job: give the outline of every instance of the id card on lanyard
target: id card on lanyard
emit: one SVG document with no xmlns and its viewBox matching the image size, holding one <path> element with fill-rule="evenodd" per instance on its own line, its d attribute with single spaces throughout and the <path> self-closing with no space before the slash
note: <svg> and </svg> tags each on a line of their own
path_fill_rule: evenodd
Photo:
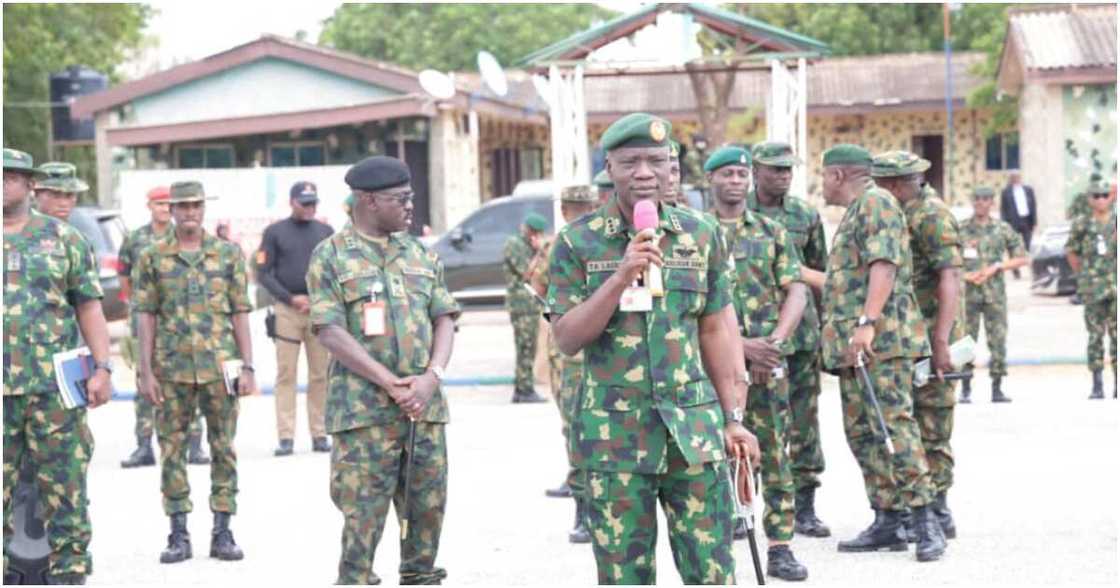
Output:
<svg viewBox="0 0 1120 588">
<path fill-rule="evenodd" d="M 387 308 L 384 300 L 377 300 L 378 294 L 384 291 L 384 284 L 380 281 L 376 281 L 370 285 L 370 301 L 363 304 L 362 322 L 364 336 L 383 336 L 387 334 Z"/>
</svg>

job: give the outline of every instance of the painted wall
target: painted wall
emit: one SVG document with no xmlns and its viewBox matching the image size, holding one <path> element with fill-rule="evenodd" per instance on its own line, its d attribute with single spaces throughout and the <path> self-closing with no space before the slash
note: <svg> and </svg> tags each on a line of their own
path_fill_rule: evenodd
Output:
<svg viewBox="0 0 1120 588">
<path fill-rule="evenodd" d="M 400 93 L 394 91 L 279 58 L 265 58 L 176 86 L 155 94 L 139 98 L 132 102 L 132 112 L 121 126 L 143 126 L 329 108 L 364 103 Z"/>
<path fill-rule="evenodd" d="M 1117 93 L 1115 85 L 1092 85 L 1088 86 L 1067 86 L 1062 89 L 1063 115 L 1064 124 L 1063 157 L 1064 167 L 1062 195 L 1067 206 L 1077 194 L 1086 188 L 1091 173 L 1097 172 L 1107 181 L 1115 181 L 1117 174 Z"/>
<path fill-rule="evenodd" d="M 431 226 L 434 232 L 441 233 L 454 226 L 480 206 L 479 139 L 470 132 L 469 123 L 464 124 L 464 113 L 457 111 L 442 111 L 431 123 L 430 169 L 431 203 Z"/>
<path fill-rule="evenodd" d="M 1063 221 L 1065 216 L 1063 138 L 1065 134 L 1063 111 L 1062 87 L 1032 83 L 1024 85 L 1019 102 L 1019 123 L 1021 162 L 1024 183 L 1033 187 L 1036 195 L 1040 228 Z"/>
</svg>

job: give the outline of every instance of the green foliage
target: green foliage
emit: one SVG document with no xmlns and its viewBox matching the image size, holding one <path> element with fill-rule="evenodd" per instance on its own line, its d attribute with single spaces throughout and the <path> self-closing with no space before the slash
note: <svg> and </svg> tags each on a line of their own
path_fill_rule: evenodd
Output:
<svg viewBox="0 0 1120 588">
<path fill-rule="evenodd" d="M 325 21 L 318 44 L 415 69 L 433 68 L 443 71 L 470 71 L 476 69 L 475 58 L 479 50 L 488 50 L 505 66 L 530 53 L 589 27 L 593 22 L 610 18 L 614 14 L 593 4 L 457 4 L 343 4 Z"/>
<path fill-rule="evenodd" d="M 142 42 L 141 32 L 153 12 L 146 4 L 18 4 L 5 3 L 3 7 L 3 82 L 4 146 L 30 151 L 36 162 L 46 161 L 49 93 L 49 75 L 72 65 L 83 65 L 108 75 L 113 82 L 118 78 L 116 70 Z M 77 149 L 72 149 L 65 155 L 74 157 L 84 178 L 92 179 L 92 153 L 79 154 Z"/>
</svg>

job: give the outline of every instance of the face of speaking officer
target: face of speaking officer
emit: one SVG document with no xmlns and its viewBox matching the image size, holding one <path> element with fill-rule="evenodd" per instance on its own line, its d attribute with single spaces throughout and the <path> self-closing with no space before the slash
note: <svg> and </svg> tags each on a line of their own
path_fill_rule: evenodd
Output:
<svg viewBox="0 0 1120 588">
<path fill-rule="evenodd" d="M 641 200 L 653 199 L 659 201 L 668 189 L 670 182 L 670 158 L 668 146 L 650 146 L 648 147 L 620 147 L 609 152 L 607 160 L 607 171 L 614 185 L 623 215 L 631 220 L 634 205 Z"/>
</svg>

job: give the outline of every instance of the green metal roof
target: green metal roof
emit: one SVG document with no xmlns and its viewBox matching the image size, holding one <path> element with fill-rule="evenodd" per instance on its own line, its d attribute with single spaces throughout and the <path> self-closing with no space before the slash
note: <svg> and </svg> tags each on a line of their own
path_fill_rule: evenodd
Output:
<svg viewBox="0 0 1120 588">
<path fill-rule="evenodd" d="M 702 25 L 726 34 L 737 34 L 757 40 L 762 47 L 779 53 L 802 52 L 825 54 L 829 52 L 828 46 L 823 42 L 770 25 L 752 18 L 699 3 L 689 3 L 683 6 L 684 10 L 703 20 L 707 19 L 724 26 L 718 28 L 708 23 Z M 658 13 L 671 10 L 680 5 L 658 3 L 648 5 L 635 12 L 620 16 L 531 53 L 520 60 L 519 66 L 539 65 L 545 62 L 559 60 L 574 52 L 578 54 L 580 49 L 586 49 L 584 55 L 601 46 L 632 33 L 628 28 L 635 23 L 647 19 L 652 22 Z"/>
</svg>

